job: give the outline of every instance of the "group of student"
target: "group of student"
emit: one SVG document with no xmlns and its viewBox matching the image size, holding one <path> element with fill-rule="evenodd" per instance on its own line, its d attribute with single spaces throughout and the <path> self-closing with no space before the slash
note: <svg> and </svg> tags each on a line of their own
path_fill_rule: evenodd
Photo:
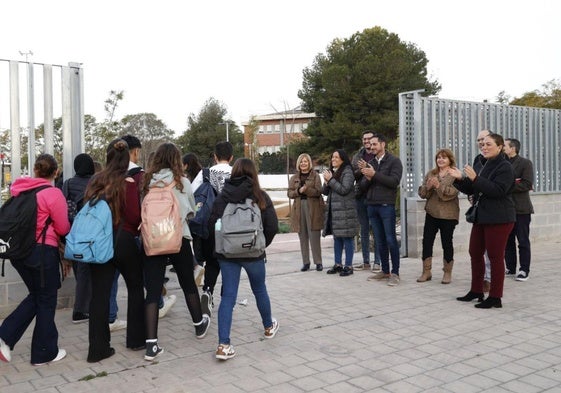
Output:
<svg viewBox="0 0 561 393">
<path fill-rule="evenodd" d="M 215 251 L 215 225 L 221 218 L 228 204 L 248 199 L 259 208 L 265 245 L 270 244 L 278 230 L 277 216 L 270 198 L 260 187 L 256 167 L 250 159 L 240 158 L 231 166 L 233 147 L 228 141 L 216 144 L 214 155 L 216 165 L 210 167 L 208 179 L 203 176 L 204 171 L 196 155 L 189 153 L 182 158 L 180 150 L 172 143 L 163 143 L 151 154 L 146 170 L 139 170 L 130 157 L 138 156 L 141 145 L 137 138 L 127 135 L 108 144 L 105 167 L 94 174 L 89 173 L 90 158 L 80 155 L 75 162 L 76 176 L 84 178 L 79 182 L 73 181 L 63 190 L 52 186 L 58 171 L 57 162 L 51 154 L 41 154 L 34 163 L 34 176 L 16 179 L 11 187 L 12 198 L 40 186 L 48 186 L 36 193 L 37 211 L 36 235 L 46 230 L 44 241 L 37 241 L 29 258 L 10 260 L 30 292 L 0 326 L 0 361 L 11 361 L 11 352 L 35 317 L 36 321 L 31 344 L 31 363 L 37 366 L 58 361 L 66 357 L 66 351 L 58 346 L 58 333 L 54 319 L 57 301 L 57 292 L 61 285 L 60 264 L 64 278 L 74 267 L 77 280 L 77 300 L 72 319 L 88 320 L 89 325 L 87 362 L 97 362 L 112 356 L 110 314 L 112 289 L 118 273 L 122 274 L 127 290 L 126 347 L 134 351 L 145 351 L 144 360 L 152 361 L 165 351 L 158 341 L 158 322 L 167 265 L 172 265 L 184 295 L 197 338 L 204 338 L 210 326 L 214 303 L 213 294 L 220 272 L 222 276 L 221 300 L 218 312 L 218 346 L 215 353 L 217 359 L 228 360 L 237 354 L 230 342 L 232 319 L 242 268 L 247 272 L 261 317 L 265 338 L 273 338 L 280 327 L 273 315 L 265 281 L 266 254 L 264 250 L 250 257 L 237 257 Z M 111 209 L 114 247 L 113 257 L 107 263 L 61 262 L 60 248 L 71 228 L 72 211 L 66 198 L 81 187 L 83 196 L 75 199 L 85 208 L 103 199 Z M 144 219 L 143 199 L 155 187 L 171 187 L 181 218 L 182 236 L 179 253 L 147 255 L 139 229 Z M 216 193 L 208 221 L 208 238 L 203 239 L 191 232 L 189 222 L 201 207 L 195 203 L 195 192 L 205 181 L 209 181 Z M 194 268 L 205 262 L 203 293 L 201 297 L 195 281 Z M 81 170 L 88 166 L 87 175 Z"/>
<path fill-rule="evenodd" d="M 456 298 L 460 301 L 478 300 L 477 308 L 501 308 L 505 275 L 515 276 L 516 281 L 526 281 L 529 275 L 531 254 L 529 236 L 530 216 L 534 213 L 529 194 L 533 184 L 533 166 L 531 161 L 519 156 L 520 143 L 517 139 L 504 137 L 483 129 L 478 135 L 477 142 L 481 153 L 476 156 L 472 165 L 465 165 L 462 170 L 457 167 L 453 152 L 446 148 L 438 150 L 435 156 L 435 166 L 425 176 L 418 190 L 418 196 L 426 200 L 422 247 L 422 273 L 416 282 L 426 282 L 432 279 L 433 248 L 436 235 L 440 232 L 443 253 L 442 284 L 451 283 L 454 260 L 453 232 L 459 221 L 459 192 L 465 193 L 471 203 L 469 222 L 473 223 L 469 244 L 472 273 L 471 288 L 467 295 Z M 386 138 L 369 130 L 362 133 L 362 146 L 351 161 L 344 150 L 338 149 L 332 153 L 330 168 L 323 171 L 323 186 L 319 174 L 313 170 L 313 162 L 309 154 L 300 154 L 296 164 L 297 171 L 289 180 L 287 195 L 293 200 L 291 214 L 292 230 L 299 233 L 303 272 L 310 270 L 310 248 L 316 271 L 323 271 L 320 236 L 333 235 L 335 264 L 326 273 L 349 277 L 356 270 L 370 270 L 374 272 L 367 280 L 385 280 L 389 286 L 399 285 L 399 248 L 395 230 L 396 217 L 395 204 L 402 173 L 402 165 L 399 159 L 386 150 Z M 353 267 L 354 239 L 359 231 L 363 262 Z M 370 258 L 370 229 L 375 240 L 373 267 Z M 516 273 L 517 261 L 516 242 L 518 242 L 520 270 Z M 343 249 L 346 255 L 344 265 L 342 261 Z M 490 295 L 484 300 L 486 291 Z"/>
</svg>

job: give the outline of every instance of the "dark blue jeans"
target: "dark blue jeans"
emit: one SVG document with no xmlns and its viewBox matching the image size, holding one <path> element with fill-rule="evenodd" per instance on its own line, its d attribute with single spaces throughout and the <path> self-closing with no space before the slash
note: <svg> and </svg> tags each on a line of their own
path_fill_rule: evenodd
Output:
<svg viewBox="0 0 561 393">
<path fill-rule="evenodd" d="M 396 235 L 396 218 L 395 205 L 391 204 L 377 204 L 373 205 L 368 205 L 368 216 L 374 232 L 374 236 L 378 245 L 377 247 L 380 255 L 382 270 L 385 274 L 390 273 L 389 256 L 391 255 L 392 266 L 390 272 L 399 276 L 400 258 L 400 253 Z"/>
<path fill-rule="evenodd" d="M 370 263 L 370 229 L 371 227 L 368 215 L 368 211 L 366 202 L 365 198 L 361 198 L 356 200 L 356 208 L 358 216 L 360 227 L 360 239 L 363 259 L 363 263 Z M 376 239 L 374 239 L 374 263 L 379 265 L 380 261 L 379 251 L 378 252 Z"/>
<path fill-rule="evenodd" d="M 354 254 L 354 242 L 353 237 L 339 237 L 333 236 L 334 244 L 334 260 L 336 265 L 342 265 L 342 258 L 343 248 L 345 251 L 345 266 L 352 267 L 352 263 Z"/>
<path fill-rule="evenodd" d="M 20 275 L 28 290 L 29 294 L 5 320 L 0 327 L 0 338 L 12 349 L 21 338 L 35 317 L 35 326 L 33 332 L 31 347 L 31 363 L 44 363 L 52 360 L 58 355 L 58 332 L 54 321 L 57 302 L 57 292 L 61 285 L 60 280 L 60 255 L 57 247 L 46 245 L 36 245 L 31 255 L 26 260 L 15 260 L 11 263 Z M 43 284 L 41 278 L 41 268 L 43 272 Z"/>
</svg>

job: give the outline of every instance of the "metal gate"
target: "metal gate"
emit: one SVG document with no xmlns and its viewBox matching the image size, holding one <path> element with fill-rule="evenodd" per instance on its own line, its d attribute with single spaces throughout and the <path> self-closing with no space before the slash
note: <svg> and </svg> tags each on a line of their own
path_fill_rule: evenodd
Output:
<svg viewBox="0 0 561 393">
<path fill-rule="evenodd" d="M 0 59 L 0 125 L 3 131 L 10 130 L 9 151 L 1 151 L 3 161 L 9 159 L 11 167 L 11 178 L 15 179 L 25 172 L 32 173 L 31 169 L 36 157 L 37 147 L 42 147 L 41 152 L 53 154 L 54 149 L 53 140 L 53 127 L 54 113 L 59 113 L 62 118 L 63 164 L 64 174 L 69 178 L 73 172 L 73 158 L 78 154 L 84 151 L 83 69 L 79 63 L 70 63 L 66 66 Z M 35 141 L 36 118 L 37 113 L 41 115 L 44 126 L 44 141 Z M 21 144 L 22 138 L 27 138 L 28 152 L 28 167 L 22 168 L 21 160 Z M 36 91 L 35 80 L 35 73 L 39 71 L 42 84 Z M 26 97 L 26 105 L 23 117 L 20 109 L 22 96 Z M 60 71 L 60 78 L 53 78 L 54 73 L 56 69 Z M 56 95 L 59 99 L 55 100 L 55 89 L 60 89 L 60 97 Z M 36 108 L 36 101 L 42 102 L 42 108 Z M 59 80 L 58 85 L 53 87 L 54 79 Z M 27 85 L 25 91 L 22 87 L 22 81 Z M 26 80 L 22 77 L 26 72 Z M 22 123 L 26 123 L 26 127 L 22 127 Z M 56 100 L 59 106 L 55 107 Z"/>
<path fill-rule="evenodd" d="M 467 102 L 427 97 L 421 97 L 422 91 L 403 92 L 399 96 L 399 122 L 400 156 L 405 170 L 401 186 L 401 223 L 402 239 L 407 237 L 407 215 L 406 198 L 415 196 L 425 174 L 434 167 L 434 156 L 439 148 L 450 148 L 455 154 L 458 167 L 462 168 L 466 163 L 471 163 L 479 152 L 476 141 L 477 134 L 484 129 L 489 129 L 505 137 L 518 139 L 521 143 L 520 155 L 530 159 L 534 163 L 535 178 L 534 189 L 536 193 L 561 193 L 561 110 L 503 105 L 489 103 Z M 407 241 L 401 241 L 401 254 L 407 256 Z"/>
</svg>

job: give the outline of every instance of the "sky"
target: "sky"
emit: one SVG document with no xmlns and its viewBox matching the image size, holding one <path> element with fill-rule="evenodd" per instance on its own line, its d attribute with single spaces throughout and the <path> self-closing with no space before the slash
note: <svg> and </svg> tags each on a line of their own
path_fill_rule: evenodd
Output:
<svg viewBox="0 0 561 393">
<path fill-rule="evenodd" d="M 95 1 L 37 0 L 3 1 L 0 7 L 0 25 L 3 37 L 0 41 L 0 59 L 25 60 L 19 52 L 34 52 L 29 61 L 50 64 L 82 63 L 84 75 L 84 99 L 85 113 L 104 119 L 104 101 L 112 90 L 124 90 L 124 98 L 116 112 L 116 117 L 145 112 L 154 113 L 179 135 L 186 129 L 188 115 L 198 113 L 209 98 L 214 97 L 227 108 L 229 118 L 240 126 L 252 116 L 290 109 L 300 104 L 297 94 L 302 85 L 302 72 L 336 38 L 344 39 L 367 28 L 380 26 L 417 46 L 427 54 L 429 77 L 442 83 L 441 98 L 473 101 L 494 100 L 502 90 L 514 98 L 540 88 L 551 79 L 561 79 L 561 22 L 561 2 L 552 0 L 473 0 L 469 1 L 413 0 L 376 1 L 372 0 L 293 0 L 275 1 L 271 0 L 143 1 L 99 0 Z M 0 128 L 8 128 L 6 88 L 2 81 L 4 68 L 0 68 Z M 26 100 L 19 104 L 25 113 Z M 36 123 L 41 124 L 41 118 L 36 114 Z"/>
</svg>

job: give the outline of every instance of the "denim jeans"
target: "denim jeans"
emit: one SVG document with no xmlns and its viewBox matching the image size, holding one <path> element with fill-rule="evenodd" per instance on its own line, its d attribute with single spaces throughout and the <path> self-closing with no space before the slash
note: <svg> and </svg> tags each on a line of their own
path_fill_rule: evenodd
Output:
<svg viewBox="0 0 561 393">
<path fill-rule="evenodd" d="M 369 220 L 367 206 L 365 198 L 361 198 L 356 200 L 356 208 L 358 216 L 360 227 L 360 240 L 362 251 L 363 263 L 370 263 L 370 230 L 371 226 Z M 379 253 L 377 247 L 377 242 L 374 238 L 374 264 L 380 264 L 380 258 Z"/>
<path fill-rule="evenodd" d="M 345 266 L 350 266 L 351 268 L 354 254 L 354 237 L 338 237 L 334 236 L 334 256 L 335 264 L 340 265 L 342 264 L 342 258 L 343 248 L 345 251 Z"/>
<path fill-rule="evenodd" d="M 35 324 L 31 341 L 31 363 L 43 363 L 53 360 L 58 354 L 58 333 L 55 323 L 55 312 L 57 304 L 57 292 L 61 285 L 59 268 L 60 258 L 58 248 L 50 245 L 36 245 L 31 255 L 26 260 L 15 260 L 11 263 L 20 275 L 29 292 L 29 293 L 11 314 L 7 316 L 0 327 L 0 337 L 12 350 L 21 338 L 31 323 L 35 318 Z"/>
<path fill-rule="evenodd" d="M 110 297 L 109 304 L 109 322 L 112 323 L 117 319 L 118 310 L 117 299 L 116 301 L 118 290 L 118 281 L 120 274 L 119 270 L 116 270 L 113 280 Z"/>
<path fill-rule="evenodd" d="M 368 216 L 373 229 L 375 238 L 378 245 L 378 250 L 380 254 L 382 269 L 383 273 L 390 273 L 389 256 L 391 256 L 392 265 L 391 268 L 391 273 L 399 275 L 400 259 L 400 252 L 396 234 L 396 218 L 395 205 L 391 204 L 376 204 L 374 205 L 368 205 Z"/>
<path fill-rule="evenodd" d="M 258 310 L 261 316 L 263 327 L 270 327 L 272 323 L 271 308 L 270 301 L 265 282 L 266 274 L 265 260 L 261 260 L 248 262 L 235 262 L 222 259 L 218 259 L 222 276 L 222 295 L 218 312 L 218 326 L 219 344 L 230 344 L 230 334 L 232 323 L 232 315 L 238 293 L 241 271 L 243 266 L 249 279 L 250 285 L 255 298 Z"/>
</svg>

